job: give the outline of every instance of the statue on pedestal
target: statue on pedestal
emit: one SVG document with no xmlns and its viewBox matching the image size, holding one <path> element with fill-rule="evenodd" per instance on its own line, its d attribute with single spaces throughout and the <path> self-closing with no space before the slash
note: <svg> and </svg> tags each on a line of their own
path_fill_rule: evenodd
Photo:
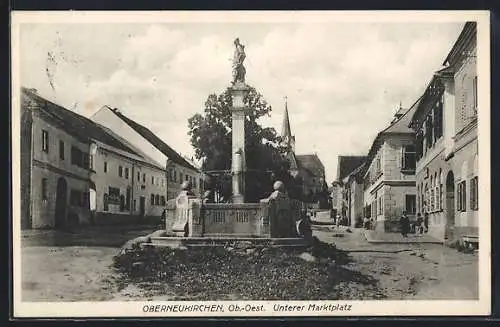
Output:
<svg viewBox="0 0 500 327">
<path fill-rule="evenodd" d="M 244 49 L 244 45 L 240 44 L 239 38 L 236 38 L 234 42 L 235 48 L 235 52 L 234 52 L 232 68 L 233 68 L 232 76 L 233 76 L 232 84 L 241 83 L 245 83 L 245 78 L 246 70 L 243 64 L 244 59 L 245 61 L 246 55 Z"/>
</svg>

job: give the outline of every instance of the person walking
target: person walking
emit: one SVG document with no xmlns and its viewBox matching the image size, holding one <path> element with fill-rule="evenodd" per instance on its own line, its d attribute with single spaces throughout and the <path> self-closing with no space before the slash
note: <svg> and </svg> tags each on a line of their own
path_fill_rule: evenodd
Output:
<svg viewBox="0 0 500 327">
<path fill-rule="evenodd" d="M 400 219 L 400 223 L 401 231 L 402 236 L 406 238 L 408 236 L 409 228 L 409 219 L 406 213 L 406 211 L 403 211 L 403 213 Z"/>
<path fill-rule="evenodd" d="M 427 233 L 429 229 L 429 215 L 426 211 L 424 214 L 424 218 L 423 222 L 424 222 L 425 233 Z"/>
</svg>

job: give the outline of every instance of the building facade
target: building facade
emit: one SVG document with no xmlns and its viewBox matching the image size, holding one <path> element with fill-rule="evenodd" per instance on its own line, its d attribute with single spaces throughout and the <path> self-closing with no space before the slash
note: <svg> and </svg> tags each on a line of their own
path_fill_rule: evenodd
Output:
<svg viewBox="0 0 500 327">
<path fill-rule="evenodd" d="M 478 235 L 478 163 L 477 118 L 478 102 L 477 91 L 476 44 L 476 23 L 466 23 L 459 37 L 444 62 L 445 67 L 435 73 L 423 96 L 423 101 L 414 115 L 411 124 L 417 135 L 417 201 L 418 211 L 429 214 L 429 233 L 442 240 L 453 241 L 465 235 Z"/>
<path fill-rule="evenodd" d="M 166 172 L 140 151 L 105 127 L 43 98 L 34 90 L 23 88 L 21 106 L 22 115 L 21 176 L 21 194 L 22 228 L 63 228 L 81 224 L 90 224 L 131 223 L 138 222 L 137 217 L 149 218 L 161 216 L 166 200 Z"/>
<path fill-rule="evenodd" d="M 359 187 L 356 185 L 348 185 L 357 181 L 359 177 L 352 181 L 349 176 L 355 172 L 356 176 L 361 173 L 361 165 L 363 168 L 367 156 L 357 155 L 338 155 L 337 174 L 337 181 L 341 187 L 341 200 L 340 209 L 338 213 L 341 217 L 348 221 L 350 225 L 355 224 L 355 219 L 350 215 L 358 210 L 351 210 L 351 206 L 357 203 L 350 197 L 359 194 Z"/>
<path fill-rule="evenodd" d="M 180 192 L 183 181 L 191 181 L 194 193 L 201 195 L 203 191 L 206 180 L 206 176 L 202 174 L 199 168 L 195 166 L 179 154 L 148 129 L 127 117 L 117 109 L 113 109 L 105 105 L 91 117 L 92 120 L 107 127 L 122 138 L 125 139 L 136 148 L 140 149 L 160 167 L 164 167 L 167 186 L 166 194 L 167 200 L 175 198 Z"/>
<path fill-rule="evenodd" d="M 165 170 L 155 165 L 155 163 L 141 156 L 119 150 L 99 142 L 95 156 L 95 169 L 91 177 L 96 187 L 96 196 L 95 219 L 97 223 L 118 223 L 131 219 L 138 222 L 143 218 L 157 218 L 161 216 L 166 203 L 167 187 Z"/>
<path fill-rule="evenodd" d="M 420 100 L 420 99 L 408 109 L 400 108 L 391 124 L 378 134 L 371 147 L 368 156 L 363 181 L 364 196 L 363 196 L 365 217 L 373 219 L 376 230 L 390 232 L 399 231 L 399 218 L 405 211 L 411 220 L 415 218 L 416 211 L 415 166 L 415 133 L 408 126 Z"/>
<path fill-rule="evenodd" d="M 342 183 L 344 191 L 344 207 L 345 216 L 347 219 L 347 225 L 354 227 L 361 226 L 363 220 L 364 198 L 363 182 L 364 164 L 362 164 L 344 178 Z"/>
<path fill-rule="evenodd" d="M 334 181 L 333 183 L 332 181 L 332 185 L 330 188 L 330 195 L 332 207 L 332 215 L 335 216 L 340 215 L 342 208 L 342 200 L 343 202 L 342 193 L 342 185 L 339 181 Z"/>
<path fill-rule="evenodd" d="M 21 97 L 21 229 L 42 228 L 62 228 L 72 224 L 85 223 L 89 221 L 90 209 L 88 205 L 90 182 L 89 176 L 91 167 L 89 159 L 90 139 L 77 130 L 66 124 L 65 120 L 53 114 L 54 104 L 40 97 L 35 90 L 22 88 Z"/>
</svg>

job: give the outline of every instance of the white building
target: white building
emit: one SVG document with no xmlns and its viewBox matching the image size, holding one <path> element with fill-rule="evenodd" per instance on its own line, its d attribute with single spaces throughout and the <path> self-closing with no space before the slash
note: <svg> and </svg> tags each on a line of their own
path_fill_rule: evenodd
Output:
<svg viewBox="0 0 500 327">
<path fill-rule="evenodd" d="M 90 118 L 94 121 L 105 126 L 143 152 L 155 162 L 157 166 L 162 167 L 166 170 L 167 194 L 167 200 L 175 198 L 179 193 L 182 182 L 187 181 L 191 181 L 194 193 L 200 196 L 203 191 L 205 181 L 204 176 L 195 165 L 184 158 L 167 144 L 147 128 L 127 117 L 117 109 L 113 109 L 105 105 Z"/>
</svg>

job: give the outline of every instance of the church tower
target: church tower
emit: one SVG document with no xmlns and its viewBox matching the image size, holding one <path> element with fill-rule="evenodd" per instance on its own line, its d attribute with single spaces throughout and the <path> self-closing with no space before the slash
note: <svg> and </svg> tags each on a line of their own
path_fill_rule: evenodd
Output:
<svg viewBox="0 0 500 327">
<path fill-rule="evenodd" d="M 287 105 L 287 97 L 285 97 L 285 110 L 283 122 L 282 129 L 281 137 L 283 138 L 283 144 L 289 148 L 291 152 L 295 152 L 295 137 L 292 135 L 291 130 L 289 117 Z"/>
</svg>

